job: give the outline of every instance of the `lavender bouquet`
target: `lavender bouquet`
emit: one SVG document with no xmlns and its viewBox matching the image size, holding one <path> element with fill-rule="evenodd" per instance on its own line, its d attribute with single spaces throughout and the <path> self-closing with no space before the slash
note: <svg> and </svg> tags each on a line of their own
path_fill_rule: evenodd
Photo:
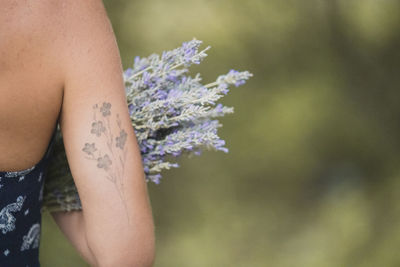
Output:
<svg viewBox="0 0 400 267">
<path fill-rule="evenodd" d="M 233 107 L 228 107 L 216 102 L 222 97 L 227 94 L 231 85 L 240 86 L 253 75 L 247 71 L 241 72 L 230 70 L 227 74 L 218 76 L 216 81 L 203 85 L 199 73 L 192 77 L 188 75 L 188 68 L 193 64 L 199 64 L 207 56 L 206 52 L 211 46 L 199 51 L 202 41 L 194 39 L 171 51 L 164 51 L 161 56 L 157 54 L 152 54 L 147 57 L 135 57 L 132 67 L 123 72 L 130 118 L 139 144 L 146 180 L 159 184 L 162 170 L 180 166 L 175 162 L 170 162 L 167 158 L 173 159 L 185 154 L 189 156 L 200 155 L 203 149 L 208 149 L 226 152 L 225 141 L 220 139 L 216 130 L 223 125 L 216 118 L 233 112 Z M 81 205 L 79 196 L 69 169 L 62 141 L 61 133 L 58 129 L 54 151 L 54 157 L 49 167 L 45 183 L 42 210 L 58 211 L 81 210 Z"/>
</svg>

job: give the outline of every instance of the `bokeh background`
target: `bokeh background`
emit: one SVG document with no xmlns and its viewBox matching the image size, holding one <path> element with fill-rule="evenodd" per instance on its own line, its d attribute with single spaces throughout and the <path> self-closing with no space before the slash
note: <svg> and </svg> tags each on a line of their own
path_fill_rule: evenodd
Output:
<svg viewBox="0 0 400 267">
<path fill-rule="evenodd" d="M 285 0 L 147 0 L 104 0 L 119 45 L 124 68 L 130 67 L 136 55 L 143 56 L 177 47 L 195 37 L 212 47 L 202 64 L 191 68 L 193 74 L 200 72 L 205 82 L 210 82 L 231 69 L 248 70 L 255 75 L 246 85 L 232 89 L 220 102 L 235 109 L 235 113 L 221 118 L 220 136 L 226 141 L 229 153 L 209 151 L 198 157 L 179 159 L 180 168 L 164 172 L 161 185 L 148 184 L 156 226 L 157 246 L 156 267 L 196 266 L 319 266 L 400 266 L 400 108 L 399 104 L 400 64 L 400 2 L 388 0 Z M 87 266 L 61 233 L 48 214 L 44 214 L 40 257 L 43 266 Z"/>
</svg>

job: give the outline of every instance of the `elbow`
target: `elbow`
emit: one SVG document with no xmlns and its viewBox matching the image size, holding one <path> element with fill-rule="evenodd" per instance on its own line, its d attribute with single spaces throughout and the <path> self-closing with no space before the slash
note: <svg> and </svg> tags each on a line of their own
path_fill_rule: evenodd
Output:
<svg viewBox="0 0 400 267">
<path fill-rule="evenodd" d="M 102 253 L 95 253 L 96 263 L 95 267 L 113 267 L 117 266 L 122 267 L 152 267 L 155 259 L 155 240 L 154 229 L 147 229 L 138 234 L 137 232 L 135 237 L 128 238 L 125 236 L 114 242 L 110 242 L 105 248 Z"/>
<path fill-rule="evenodd" d="M 154 253 L 148 252 L 141 250 L 139 251 L 141 252 L 134 252 L 133 251 L 131 255 L 112 255 L 101 257 L 97 260 L 98 265 L 95 266 L 97 267 L 113 267 L 117 266 L 124 267 L 152 267 L 154 263 Z"/>
</svg>

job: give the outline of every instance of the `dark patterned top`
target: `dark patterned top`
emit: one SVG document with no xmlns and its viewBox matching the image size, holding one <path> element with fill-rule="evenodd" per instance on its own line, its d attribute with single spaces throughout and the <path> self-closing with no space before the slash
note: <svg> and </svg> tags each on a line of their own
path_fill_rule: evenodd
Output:
<svg viewBox="0 0 400 267">
<path fill-rule="evenodd" d="M 39 250 L 41 231 L 41 209 L 43 198 L 43 189 L 46 172 L 46 168 L 51 155 L 54 141 L 55 131 L 54 131 L 46 152 L 42 159 L 35 165 L 27 169 L 21 171 L 7 172 L 0 172 L 0 266 L 8 267 L 9 266 L 16 267 L 23 266 L 36 267 L 40 266 L 39 259 Z"/>
</svg>

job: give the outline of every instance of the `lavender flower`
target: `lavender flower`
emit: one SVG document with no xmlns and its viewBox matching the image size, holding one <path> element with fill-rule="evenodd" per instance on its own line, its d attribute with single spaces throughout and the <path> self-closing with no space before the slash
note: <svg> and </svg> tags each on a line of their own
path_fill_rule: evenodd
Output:
<svg viewBox="0 0 400 267">
<path fill-rule="evenodd" d="M 203 85 L 200 73 L 192 77 L 187 75 L 189 67 L 193 64 L 199 64 L 207 56 L 206 52 L 211 46 L 199 51 L 202 41 L 194 39 L 171 51 L 164 51 L 161 56 L 152 53 L 149 57 L 135 57 L 133 65 L 124 72 L 125 88 L 127 95 L 127 102 L 132 123 L 140 148 L 146 179 L 159 184 L 161 177 L 160 171 L 174 167 L 178 167 L 178 164 L 166 161 L 166 156 L 171 155 L 177 158 L 183 154 L 194 155 L 200 155 L 203 148 L 212 149 L 229 153 L 224 140 L 220 140 L 216 129 L 222 126 L 218 120 L 213 119 L 233 112 L 233 107 L 226 107 L 216 101 L 228 93 L 230 85 L 241 86 L 253 75 L 247 71 L 241 72 L 231 69 L 227 74 L 218 76 L 215 82 Z M 123 140 L 118 138 L 117 145 Z"/>
<path fill-rule="evenodd" d="M 217 79 L 217 82 L 224 84 L 224 83 L 228 85 L 231 84 L 233 84 L 237 87 L 244 84 L 246 80 L 250 78 L 252 75 L 247 71 L 241 72 L 231 69 L 228 74 L 219 76 Z"/>
</svg>

